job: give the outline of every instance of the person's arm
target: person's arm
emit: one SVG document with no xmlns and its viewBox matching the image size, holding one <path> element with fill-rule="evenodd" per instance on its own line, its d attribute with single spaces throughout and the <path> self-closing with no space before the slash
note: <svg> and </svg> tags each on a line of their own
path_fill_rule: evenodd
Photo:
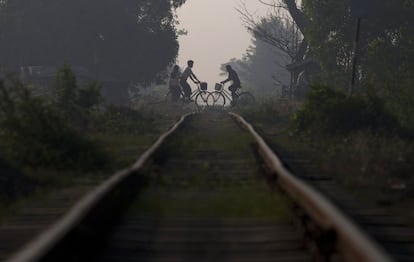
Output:
<svg viewBox="0 0 414 262">
<path fill-rule="evenodd" d="M 229 74 L 227 79 L 226 79 L 220 82 L 223 84 L 224 84 L 232 79 L 230 79 L 230 74 Z"/>
<path fill-rule="evenodd" d="M 195 83 L 199 83 L 200 82 L 193 72 L 191 70 L 190 76 L 191 80 Z"/>
</svg>

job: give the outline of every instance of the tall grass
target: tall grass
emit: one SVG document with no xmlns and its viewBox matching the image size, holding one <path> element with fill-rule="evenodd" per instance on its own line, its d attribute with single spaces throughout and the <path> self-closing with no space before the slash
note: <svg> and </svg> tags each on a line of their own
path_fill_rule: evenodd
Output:
<svg viewBox="0 0 414 262">
<path fill-rule="evenodd" d="M 53 98 L 34 95 L 32 87 L 21 82 L 18 78 L 11 76 L 0 81 L 0 159 L 8 168 L 1 168 L 0 177 L 0 202 L 12 200 L 22 195 L 28 194 L 41 189 L 55 189 L 69 185 L 83 177 L 92 176 L 99 180 L 103 173 L 111 173 L 116 168 L 126 168 L 122 164 L 131 164 L 132 160 L 125 161 L 120 149 L 114 150 L 110 147 L 104 146 L 108 141 L 101 137 L 111 137 L 110 142 L 114 143 L 115 137 L 130 134 L 129 139 L 133 139 L 132 135 L 138 135 L 152 132 L 152 119 L 134 110 L 113 106 L 107 108 L 103 106 L 100 94 L 100 84 L 93 82 L 84 86 L 78 86 L 76 78 L 69 65 L 65 65 L 57 74 L 55 83 L 51 88 L 55 90 Z"/>
<path fill-rule="evenodd" d="M 14 80 L 8 84 L 0 80 L 0 146 L 3 157 L 16 166 L 39 167 L 52 167 L 58 169 L 70 169 L 89 170 L 99 168 L 107 163 L 108 160 L 104 153 L 99 150 L 99 146 L 95 144 L 76 130 L 67 122 L 61 110 L 53 104 L 47 102 L 41 98 L 32 96 L 30 90 L 19 81 Z"/>
<path fill-rule="evenodd" d="M 409 132 L 400 125 L 397 117 L 388 109 L 379 97 L 359 96 L 349 99 L 345 95 L 326 87 L 319 86 L 314 88 L 311 95 L 301 108 L 291 116 L 290 120 L 275 110 L 269 110 L 272 104 L 271 102 L 260 104 L 256 110 L 244 113 L 253 124 L 265 135 L 268 142 L 289 152 L 298 153 L 304 158 L 308 158 L 313 163 L 311 172 L 325 174 L 332 177 L 341 184 L 345 186 L 360 197 L 381 203 L 395 204 L 399 201 L 408 201 L 414 197 L 414 178 L 412 174 L 414 167 L 414 142 Z M 272 102 L 275 106 L 277 101 Z"/>
</svg>

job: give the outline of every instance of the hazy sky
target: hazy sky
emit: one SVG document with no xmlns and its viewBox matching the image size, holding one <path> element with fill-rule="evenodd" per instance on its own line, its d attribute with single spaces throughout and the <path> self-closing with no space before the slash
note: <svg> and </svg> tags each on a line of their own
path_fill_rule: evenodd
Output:
<svg viewBox="0 0 414 262">
<path fill-rule="evenodd" d="M 241 15 L 234 9 L 240 6 L 240 0 L 187 0 L 185 4 L 177 11 L 178 19 L 180 22 L 179 28 L 188 30 L 188 34 L 179 37 L 180 48 L 179 52 L 178 61 L 179 65 L 184 69 L 187 60 L 191 59 L 195 61 L 193 71 L 200 80 L 208 82 L 210 88 L 217 82 L 224 80 L 223 76 L 219 76 L 220 70 L 220 65 L 227 62 L 232 58 L 241 58 L 251 42 L 251 36 L 244 27 L 240 18 Z M 256 0 L 249 0 L 248 8 L 252 11 L 259 11 L 265 8 Z"/>
</svg>

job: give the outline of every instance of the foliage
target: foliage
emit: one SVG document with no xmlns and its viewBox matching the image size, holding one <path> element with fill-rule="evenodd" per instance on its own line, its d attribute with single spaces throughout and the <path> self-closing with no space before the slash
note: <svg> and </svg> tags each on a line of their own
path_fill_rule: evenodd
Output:
<svg viewBox="0 0 414 262">
<path fill-rule="evenodd" d="M 314 161 L 319 163 L 321 170 L 315 172 L 332 175 L 336 181 L 343 185 L 362 198 L 371 200 L 381 204 L 399 204 L 404 200 L 412 199 L 414 188 L 414 179 L 412 178 L 414 145 L 412 141 L 396 136 L 380 134 L 374 134 L 370 131 L 358 131 L 341 138 L 341 137 L 324 136 L 324 139 L 312 140 L 295 137 L 289 139 L 296 139 L 299 143 L 307 142 L 305 147 L 312 147 Z"/>
<path fill-rule="evenodd" d="M 152 130 L 153 125 L 153 119 L 145 116 L 138 111 L 127 107 L 110 105 L 104 112 L 98 112 L 94 115 L 92 120 L 94 124 L 93 128 L 95 132 L 99 132 L 121 134 L 140 134 L 144 132 L 148 132 Z"/>
<path fill-rule="evenodd" d="M 340 2 L 328 0 L 329 1 L 304 1 L 303 4 L 305 13 L 309 18 L 311 22 L 308 26 L 305 37 L 310 44 L 310 50 L 313 56 L 317 58 L 325 75 L 325 81 L 335 81 L 336 85 L 340 85 L 345 86 L 349 81 L 346 72 L 350 70 L 352 59 L 352 54 L 355 25 L 355 21 L 350 14 L 349 7 L 349 1 L 342 1 Z"/>
<path fill-rule="evenodd" d="M 320 64 L 321 72 L 312 78 L 314 85 L 302 109 L 292 116 L 291 127 L 283 136 L 279 133 L 273 135 L 278 125 L 274 124 L 265 132 L 273 134 L 267 138 L 276 140 L 295 155 L 306 152 L 308 159 L 316 165 L 304 165 L 305 171 L 332 176 L 337 181 L 348 186 L 351 191 L 381 203 L 400 205 L 403 200 L 408 200 L 408 206 L 412 205 L 414 182 L 412 175 L 414 145 L 412 139 L 412 130 L 414 130 L 414 79 L 412 73 L 414 69 L 414 1 L 410 0 L 359 1 L 311 0 L 272 0 L 267 2 L 279 6 L 289 3 L 302 3 L 301 10 L 306 17 L 307 22 L 304 27 L 300 27 L 309 46 L 305 57 L 316 60 Z M 351 3 L 369 3 L 367 13 L 361 20 L 356 68 L 356 85 L 354 96 L 349 98 L 344 92 L 349 86 L 353 61 L 357 19 L 353 14 Z M 263 116 L 256 118 L 260 121 L 270 124 L 268 119 Z M 294 14 L 290 12 L 295 21 Z"/>
<path fill-rule="evenodd" d="M 56 85 L 55 85 L 57 93 L 57 104 L 60 108 L 66 112 L 70 112 L 74 110 L 76 101 L 77 92 L 77 88 L 76 77 L 69 65 L 65 63 L 63 68 L 58 71 L 56 78 Z"/>
<path fill-rule="evenodd" d="M 78 91 L 77 102 L 80 107 L 89 110 L 100 105 L 103 99 L 101 93 L 101 88 L 102 88 L 101 84 L 95 81 L 94 81 L 83 87 L 81 87 Z"/>
<path fill-rule="evenodd" d="M 69 121 L 73 125 L 77 127 L 87 127 L 92 111 L 100 106 L 102 101 L 102 97 L 100 91 L 102 86 L 97 82 L 92 82 L 82 87 L 78 87 L 75 74 L 67 63 L 65 63 L 62 69 L 59 70 L 56 76 L 56 82 L 55 86 L 56 94 L 56 105 L 63 114 Z"/>
<path fill-rule="evenodd" d="M 247 85 L 259 91 L 255 95 L 267 97 L 269 94 L 273 95 L 281 93 L 280 86 L 289 84 L 290 73 L 286 69 L 286 65 L 291 63 L 298 51 L 298 42 L 302 37 L 291 21 L 285 17 L 281 17 L 281 13 L 273 14 L 268 17 L 262 18 L 258 21 L 254 21 L 251 14 L 246 10 L 239 10 L 243 17 L 242 19 L 245 23 L 246 28 L 251 32 L 254 37 L 251 44 L 242 59 L 230 61 L 240 73 L 241 80 Z M 224 70 L 224 65 L 221 66 Z"/>
<path fill-rule="evenodd" d="M 97 145 L 79 133 L 68 124 L 60 110 L 52 104 L 48 104 L 39 97 L 33 97 L 27 87 L 17 80 L 13 80 L 8 83 L 4 81 L 0 81 L 0 147 L 3 155 L 7 160 L 20 166 L 45 167 L 51 167 L 61 169 L 72 168 L 70 169 L 89 170 L 100 168 L 108 163 L 107 156 L 101 151 Z"/>
<path fill-rule="evenodd" d="M 285 56 L 288 56 L 291 60 L 295 58 L 297 51 L 298 43 L 303 37 L 301 33 L 299 33 L 294 22 L 289 18 L 284 16 L 282 12 L 278 12 L 274 14 L 269 15 L 268 17 L 264 17 L 257 21 L 254 21 L 251 14 L 249 14 L 247 10 L 243 11 L 238 11 L 243 15 L 242 19 L 245 23 L 247 28 L 252 34 L 256 39 L 259 39 L 275 48 Z"/>
<path fill-rule="evenodd" d="M 282 99 L 275 97 L 269 97 L 258 100 L 255 107 L 248 108 L 244 109 L 242 108 L 237 111 L 241 114 L 246 118 L 250 120 L 259 122 L 266 123 L 266 125 L 278 125 L 289 122 L 289 118 L 294 111 L 295 113 L 298 104 L 293 102 L 286 99 Z"/>
<path fill-rule="evenodd" d="M 292 166 L 296 170 L 303 168 L 305 173 L 314 174 L 331 177 L 341 185 L 351 190 L 350 192 L 356 193 L 365 200 L 368 198 L 382 204 L 399 204 L 403 201 L 412 200 L 414 189 L 414 180 L 412 174 L 413 167 L 414 145 L 413 141 L 404 137 L 399 137 L 386 132 L 373 132 L 369 129 L 358 129 L 348 133 L 334 133 L 330 134 L 325 131 L 321 134 L 318 129 L 305 129 L 295 133 L 289 127 L 289 121 L 286 121 L 272 110 L 260 110 L 260 113 L 252 112 L 242 112 L 243 116 L 247 118 L 264 137 L 271 147 L 276 149 L 285 160 L 293 159 Z M 307 164 L 301 165 L 294 159 L 308 160 L 311 165 Z M 336 93 L 338 92 L 331 90 L 326 92 Z M 267 104 L 264 108 L 271 107 Z"/>
<path fill-rule="evenodd" d="M 396 116 L 399 120 L 402 126 L 406 129 L 410 130 L 414 130 L 414 89 L 413 87 L 414 79 L 412 74 L 408 75 L 408 77 L 406 72 L 400 72 L 395 74 L 398 76 L 396 76 L 398 84 L 391 85 L 391 82 L 388 86 L 388 88 L 385 88 L 384 92 L 387 96 L 387 105 L 390 109 Z M 401 78 L 397 77 L 401 74 Z M 393 88 L 390 87 L 393 86 Z"/>
<path fill-rule="evenodd" d="M 125 107 L 110 106 L 104 110 L 101 106 L 100 85 L 94 82 L 84 87 L 79 88 L 74 75 L 69 65 L 65 64 L 56 77 L 56 99 L 48 103 L 41 97 L 36 97 L 31 94 L 29 88 L 16 79 L 10 79 L 0 82 L 0 149 L 5 158 L 16 165 L 36 168 L 40 167 L 64 169 L 87 170 L 103 168 L 109 164 L 108 157 L 101 149 L 99 145 L 80 132 L 104 132 L 116 134 L 134 134 L 151 131 L 153 119 L 147 117 L 135 110 Z"/>
<path fill-rule="evenodd" d="M 413 143 L 404 139 L 393 136 L 388 137 L 370 132 L 361 131 L 356 133 L 341 141 L 335 141 L 332 139 L 328 139 L 321 145 L 321 149 L 327 152 L 325 161 L 332 162 L 324 165 L 330 165 L 333 170 L 339 166 L 344 166 L 344 163 L 348 163 L 348 167 L 344 167 L 341 171 L 330 172 L 340 174 L 339 179 L 347 183 L 352 183 L 352 178 L 347 175 L 352 174 L 359 177 L 359 183 L 366 187 L 386 189 L 390 190 L 393 184 L 411 179 L 414 147 Z M 414 180 L 410 180 L 411 186 L 414 186 Z M 374 179 L 376 184 L 371 184 Z"/>
<path fill-rule="evenodd" d="M 255 39 L 249 48 L 241 60 L 232 60 L 227 63 L 232 65 L 237 71 L 244 86 L 248 86 L 255 90 L 255 95 L 265 97 L 271 95 L 279 94 L 281 89 L 277 88 L 283 85 L 287 85 L 289 81 L 289 74 L 284 65 L 287 64 L 288 58 L 287 56 L 275 48 L 260 40 Z M 225 65 L 221 65 L 224 72 L 225 70 Z"/>
<path fill-rule="evenodd" d="M 65 61 L 73 65 L 84 67 L 88 70 L 90 75 L 100 80 L 120 80 L 146 82 L 151 80 L 162 70 L 175 59 L 178 49 L 175 18 L 172 10 L 183 4 L 185 0 L 137 0 L 115 1 L 111 0 L 69 1 L 58 0 L 53 2 L 44 0 L 35 1 L 11 0 L 2 9 L 1 33 L 0 54 L 2 58 L 2 64 L 10 68 L 15 69 L 25 66 L 35 65 L 55 67 Z"/>
<path fill-rule="evenodd" d="M 362 18 L 359 44 L 358 79 L 364 83 L 370 83 L 378 86 L 385 81 L 396 78 L 396 68 L 404 70 L 413 66 L 412 60 L 414 44 L 413 40 L 414 33 L 413 29 L 414 21 L 411 15 L 414 7 L 408 0 L 399 1 L 388 0 L 384 1 L 378 1 L 374 4 L 369 6 L 366 17 Z M 317 58 L 321 65 L 325 78 L 326 83 L 334 83 L 345 88 L 349 81 L 349 75 L 352 67 L 353 45 L 356 29 L 356 19 L 353 15 L 351 1 L 318 0 L 316 1 L 304 0 L 303 5 L 304 12 L 311 21 L 305 35 L 310 44 L 310 53 Z"/>
<path fill-rule="evenodd" d="M 346 135 L 350 133 L 362 130 L 368 130 L 374 133 L 380 132 L 392 134 L 395 132 L 401 132 L 400 126 L 397 120 L 386 108 L 384 102 L 381 98 L 372 95 L 348 97 L 342 92 L 323 86 L 316 85 L 311 88 L 308 99 L 302 108 L 292 116 L 294 130 L 300 133 L 314 134 Z"/>
<path fill-rule="evenodd" d="M 33 181 L 32 181 L 21 173 L 20 171 L 13 167 L 3 159 L 0 159 L 0 199 L 4 205 L 4 200 L 12 199 L 18 196 L 27 194 L 33 190 Z M 1 209 L 0 207 L 0 218 L 1 216 Z"/>
</svg>

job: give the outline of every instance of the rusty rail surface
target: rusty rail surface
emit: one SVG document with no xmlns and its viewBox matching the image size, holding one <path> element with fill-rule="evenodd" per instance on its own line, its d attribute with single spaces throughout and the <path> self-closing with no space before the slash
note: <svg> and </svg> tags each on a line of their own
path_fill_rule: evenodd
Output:
<svg viewBox="0 0 414 262">
<path fill-rule="evenodd" d="M 236 120 L 252 134 L 258 146 L 259 153 L 264 160 L 266 164 L 277 177 L 278 183 L 288 194 L 291 197 L 322 227 L 327 230 L 334 230 L 338 237 L 338 247 L 350 261 L 370 261 L 374 262 L 387 261 L 395 261 L 375 241 L 368 236 L 342 212 L 337 208 L 327 199 L 318 192 L 299 179 L 294 176 L 286 169 L 281 161 L 271 149 L 264 140 L 244 118 L 239 115 L 234 113 L 230 113 Z"/>
<path fill-rule="evenodd" d="M 373 261 L 377 262 L 394 261 L 384 250 L 349 219 L 328 200 L 315 190 L 291 174 L 283 165 L 279 159 L 266 143 L 258 134 L 251 125 L 240 116 L 234 113 L 229 113 L 233 118 L 252 134 L 257 144 L 259 153 L 267 165 L 277 177 L 278 183 L 282 189 L 286 191 L 291 198 L 307 212 L 318 225 L 327 230 L 334 230 L 337 236 L 337 248 L 351 261 Z M 169 136 L 177 130 L 184 121 L 195 113 L 183 115 L 180 120 L 158 139 L 137 161 L 131 168 L 119 172 L 115 174 L 108 180 L 80 200 L 64 217 L 8 260 L 6 262 L 29 262 L 40 261 L 51 252 L 68 235 L 94 210 L 96 206 L 105 199 L 106 195 L 113 191 L 119 185 L 125 181 L 130 177 L 135 175 L 143 166 L 155 153 Z"/>
<path fill-rule="evenodd" d="M 115 188 L 129 177 L 135 174 L 143 165 L 156 151 L 169 136 L 190 116 L 196 113 L 190 113 L 181 117 L 179 121 L 172 126 L 166 133 L 162 134 L 154 144 L 147 150 L 142 155 L 131 168 L 123 170 L 114 174 L 113 176 L 95 189 L 86 195 L 72 208 L 68 212 L 64 217 L 53 225 L 47 230 L 32 241 L 25 247 L 5 262 L 31 262 L 40 261 L 64 238 L 85 219 L 98 203 L 104 199 L 107 194 L 115 189 Z"/>
</svg>

